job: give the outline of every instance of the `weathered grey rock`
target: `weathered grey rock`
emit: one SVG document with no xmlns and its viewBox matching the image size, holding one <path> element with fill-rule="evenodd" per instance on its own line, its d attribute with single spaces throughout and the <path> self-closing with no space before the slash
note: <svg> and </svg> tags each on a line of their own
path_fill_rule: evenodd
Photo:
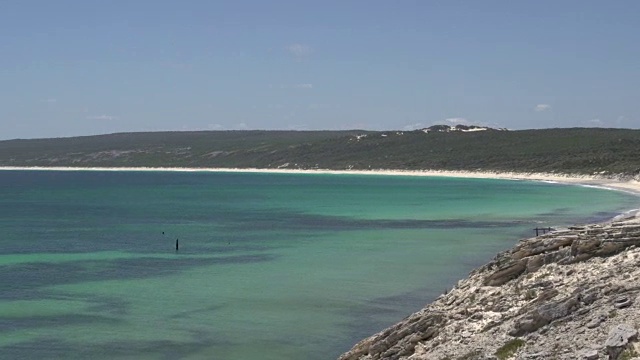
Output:
<svg viewBox="0 0 640 360">
<path fill-rule="evenodd" d="M 536 303 L 545 303 L 550 300 L 556 297 L 559 293 L 558 289 L 551 288 L 540 293 L 536 299 Z"/>
<path fill-rule="evenodd" d="M 549 353 L 545 351 L 540 351 L 542 352 L 532 353 L 525 353 L 521 356 L 524 358 L 527 359 L 535 360 L 539 360 L 548 359 L 549 357 Z"/>
<path fill-rule="evenodd" d="M 585 326 L 590 329 L 596 328 L 597 327 L 604 321 L 605 321 L 607 317 L 603 314 L 598 314 L 588 322 Z"/>
<path fill-rule="evenodd" d="M 606 354 L 614 360 L 637 340 L 636 328 L 640 328 L 640 291 L 640 217 L 625 217 L 624 220 L 606 224 L 577 227 L 521 241 L 511 249 L 498 254 L 493 261 L 472 271 L 467 279 L 462 280 L 449 292 L 440 296 L 425 308 L 386 330 L 361 341 L 339 358 L 345 360 L 389 360 L 496 359 L 496 351 L 503 346 L 515 348 L 515 359 L 604 359 Z"/>
<path fill-rule="evenodd" d="M 543 254 L 539 254 L 531 257 L 527 263 L 526 270 L 528 273 L 532 273 L 536 271 L 542 267 L 545 263 L 545 255 Z"/>
<path fill-rule="evenodd" d="M 577 239 L 576 235 L 563 236 L 553 235 L 555 236 L 547 235 L 545 236 L 537 237 L 537 241 L 528 243 L 518 248 L 513 252 L 512 257 L 514 259 L 523 259 L 523 258 L 554 251 L 566 246 L 571 245 L 571 243 Z"/>
<path fill-rule="evenodd" d="M 432 312 L 422 316 L 415 314 L 409 317 L 402 322 L 371 337 L 363 340 L 354 346 L 351 350 L 340 357 L 341 360 L 359 359 L 368 355 L 375 359 L 394 359 L 412 354 L 416 344 L 420 341 L 431 339 L 437 334 L 439 325 L 440 326 L 447 320 L 440 312 Z"/>
<path fill-rule="evenodd" d="M 637 330 L 631 325 L 624 323 L 615 326 L 610 330 L 609 335 L 605 344 L 606 347 L 619 347 L 627 345 L 629 341 L 637 336 Z"/>
<path fill-rule="evenodd" d="M 630 306 L 632 302 L 630 298 L 626 296 L 620 296 L 615 299 L 613 303 L 614 307 L 618 308 L 619 309 L 625 308 Z"/>
<path fill-rule="evenodd" d="M 512 261 L 505 265 L 500 268 L 492 274 L 487 277 L 485 281 L 485 285 L 494 286 L 498 286 L 518 277 L 526 270 L 527 260 L 520 260 Z"/>
<path fill-rule="evenodd" d="M 599 289 L 597 288 L 592 288 L 585 291 L 582 296 L 582 301 L 585 305 L 589 305 L 593 303 L 598 299 L 599 293 Z"/>
<path fill-rule="evenodd" d="M 535 331 L 541 327 L 546 325 L 553 321 L 567 316 L 577 309 L 579 305 L 579 303 L 575 296 L 557 302 L 553 302 L 542 305 L 525 315 L 520 321 L 516 321 L 513 328 L 508 334 L 512 336 L 521 336 L 531 332 Z"/>
<path fill-rule="evenodd" d="M 599 359 L 599 355 L 597 350 L 591 349 L 590 350 L 586 350 L 584 351 L 580 354 L 580 358 L 584 360 L 597 360 Z"/>
<path fill-rule="evenodd" d="M 631 325 L 625 323 L 614 326 L 610 331 L 608 337 L 605 343 L 607 350 L 608 355 L 613 359 L 617 359 L 620 353 L 625 349 L 627 345 L 631 340 L 636 338 L 637 334 L 637 330 Z"/>
</svg>

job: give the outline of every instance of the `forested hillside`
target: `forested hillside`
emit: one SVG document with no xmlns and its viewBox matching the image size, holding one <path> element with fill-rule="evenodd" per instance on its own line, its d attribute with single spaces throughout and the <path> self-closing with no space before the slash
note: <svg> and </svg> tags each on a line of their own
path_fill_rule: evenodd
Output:
<svg viewBox="0 0 640 360">
<path fill-rule="evenodd" d="M 349 131 L 220 131 L 129 133 L 66 138 L 0 141 L 0 166 L 138 167 L 247 168 L 332 169 L 388 169 L 421 170 L 425 169 L 542 172 L 557 172 L 577 174 L 640 175 L 640 130 L 584 128 L 509 131 L 489 129 L 482 131 L 466 131 L 464 127 L 450 129 L 437 126 L 424 130 L 379 132 L 355 130 Z"/>
</svg>

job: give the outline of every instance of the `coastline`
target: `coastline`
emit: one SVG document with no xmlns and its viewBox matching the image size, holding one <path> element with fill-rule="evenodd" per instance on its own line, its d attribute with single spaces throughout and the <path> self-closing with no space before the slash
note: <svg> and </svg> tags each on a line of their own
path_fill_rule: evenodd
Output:
<svg viewBox="0 0 640 360">
<path fill-rule="evenodd" d="M 381 359 L 398 360 L 469 359 L 591 360 L 608 359 L 613 360 L 638 359 L 640 347 L 640 252 L 640 213 L 636 213 L 604 223 L 575 226 L 522 240 L 509 249 L 497 254 L 493 260 L 471 271 L 468 277 L 458 281 L 453 288 L 419 310 L 387 328 L 362 340 L 340 356 L 338 360 L 372 360 Z"/>
<path fill-rule="evenodd" d="M 476 349 L 484 349 L 487 355 L 500 351 L 499 346 L 522 338 L 524 344 L 521 353 L 532 359 L 545 359 L 556 354 L 546 352 L 547 343 L 568 333 L 580 339 L 575 345 L 556 341 L 555 347 L 564 349 L 570 356 L 594 343 L 605 343 L 607 331 L 625 317 L 640 325 L 640 317 L 632 317 L 633 311 L 640 311 L 640 295 L 636 304 L 624 309 L 614 307 L 621 296 L 626 296 L 624 290 L 598 290 L 596 303 L 578 305 L 579 311 L 576 315 L 573 309 L 561 317 L 548 319 L 559 329 L 544 324 L 530 332 L 520 334 L 530 316 L 538 323 L 539 309 L 560 307 L 572 300 L 577 291 L 583 291 L 576 284 L 589 284 L 591 290 L 611 280 L 601 275 L 612 273 L 630 274 L 638 264 L 627 259 L 640 258 L 640 238 L 625 240 L 621 254 L 600 261 L 600 252 L 609 257 L 611 242 L 601 239 L 594 251 L 582 243 L 594 241 L 591 234 L 606 229 L 608 238 L 618 237 L 620 228 L 628 232 L 637 231 L 640 220 L 640 211 L 635 209 L 600 224 L 584 225 L 584 230 L 570 229 L 520 242 L 510 249 L 497 255 L 495 260 L 472 271 L 469 278 L 459 280 L 452 290 L 395 325 L 361 341 L 339 359 L 368 360 L 380 358 L 388 352 L 394 355 L 383 358 L 419 360 L 448 357 L 463 354 L 476 354 Z M 640 197 L 640 182 L 636 180 L 620 180 L 594 176 L 575 176 L 558 174 L 497 172 L 376 170 L 368 171 L 331 170 L 189 168 L 87 168 L 55 167 L 0 167 L 0 171 L 110 171 L 256 173 L 381 175 L 492 179 L 542 182 L 591 187 L 626 192 Z M 488 284 L 488 280 L 506 272 L 510 279 L 515 268 L 518 272 L 515 282 Z M 574 248 L 584 251 L 589 260 L 578 259 L 568 251 Z M 585 324 L 606 317 L 595 330 Z M 618 310 L 620 317 L 602 314 Z M 627 255 L 626 249 L 631 245 L 639 247 L 631 252 Z M 586 298 L 590 294 L 579 292 L 578 299 Z M 577 321 L 566 321 L 567 316 L 578 317 Z M 556 319 L 569 325 L 557 326 Z M 543 255 L 536 252 L 542 247 L 546 249 Z M 520 258 L 520 253 L 527 253 L 526 258 Z M 632 275 L 640 277 L 640 269 Z M 564 245 L 555 249 L 555 243 Z M 615 304 L 611 311 L 609 303 Z M 549 339 L 543 332 L 549 332 Z M 557 357 L 562 359 L 575 357 Z"/>
<path fill-rule="evenodd" d="M 318 169 L 271 169 L 249 168 L 186 168 L 164 167 L 0 167 L 0 171 L 125 171 L 172 172 L 213 172 L 236 173 L 270 173 L 293 174 L 334 174 L 357 175 L 375 175 L 408 176 L 465 178 L 510 180 L 521 180 L 564 184 L 599 188 L 626 192 L 640 196 L 640 180 L 620 180 L 603 176 L 548 173 L 531 173 L 484 171 L 429 170 L 387 170 L 383 169 L 369 170 L 340 170 Z"/>
</svg>

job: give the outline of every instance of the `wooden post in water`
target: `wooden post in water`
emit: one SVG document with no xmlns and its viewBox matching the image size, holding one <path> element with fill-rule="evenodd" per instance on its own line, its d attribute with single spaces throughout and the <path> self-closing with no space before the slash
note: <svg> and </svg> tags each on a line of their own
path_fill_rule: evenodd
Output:
<svg viewBox="0 0 640 360">
<path fill-rule="evenodd" d="M 180 240 L 176 239 L 176 253 L 179 249 L 179 241 Z"/>
</svg>

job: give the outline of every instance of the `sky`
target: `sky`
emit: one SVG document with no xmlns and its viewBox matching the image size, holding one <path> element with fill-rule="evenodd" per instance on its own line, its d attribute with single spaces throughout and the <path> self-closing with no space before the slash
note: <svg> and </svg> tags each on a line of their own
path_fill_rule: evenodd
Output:
<svg viewBox="0 0 640 360">
<path fill-rule="evenodd" d="M 529 1 L 331 0 L 316 1 L 242 0 L 111 0 L 0 0 L 0 139 L 58 137 L 139 131 L 277 129 L 311 130 L 322 129 L 413 130 L 436 124 L 468 124 L 513 129 L 564 127 L 609 127 L 640 128 L 640 1 L 544 0 Z"/>
</svg>

